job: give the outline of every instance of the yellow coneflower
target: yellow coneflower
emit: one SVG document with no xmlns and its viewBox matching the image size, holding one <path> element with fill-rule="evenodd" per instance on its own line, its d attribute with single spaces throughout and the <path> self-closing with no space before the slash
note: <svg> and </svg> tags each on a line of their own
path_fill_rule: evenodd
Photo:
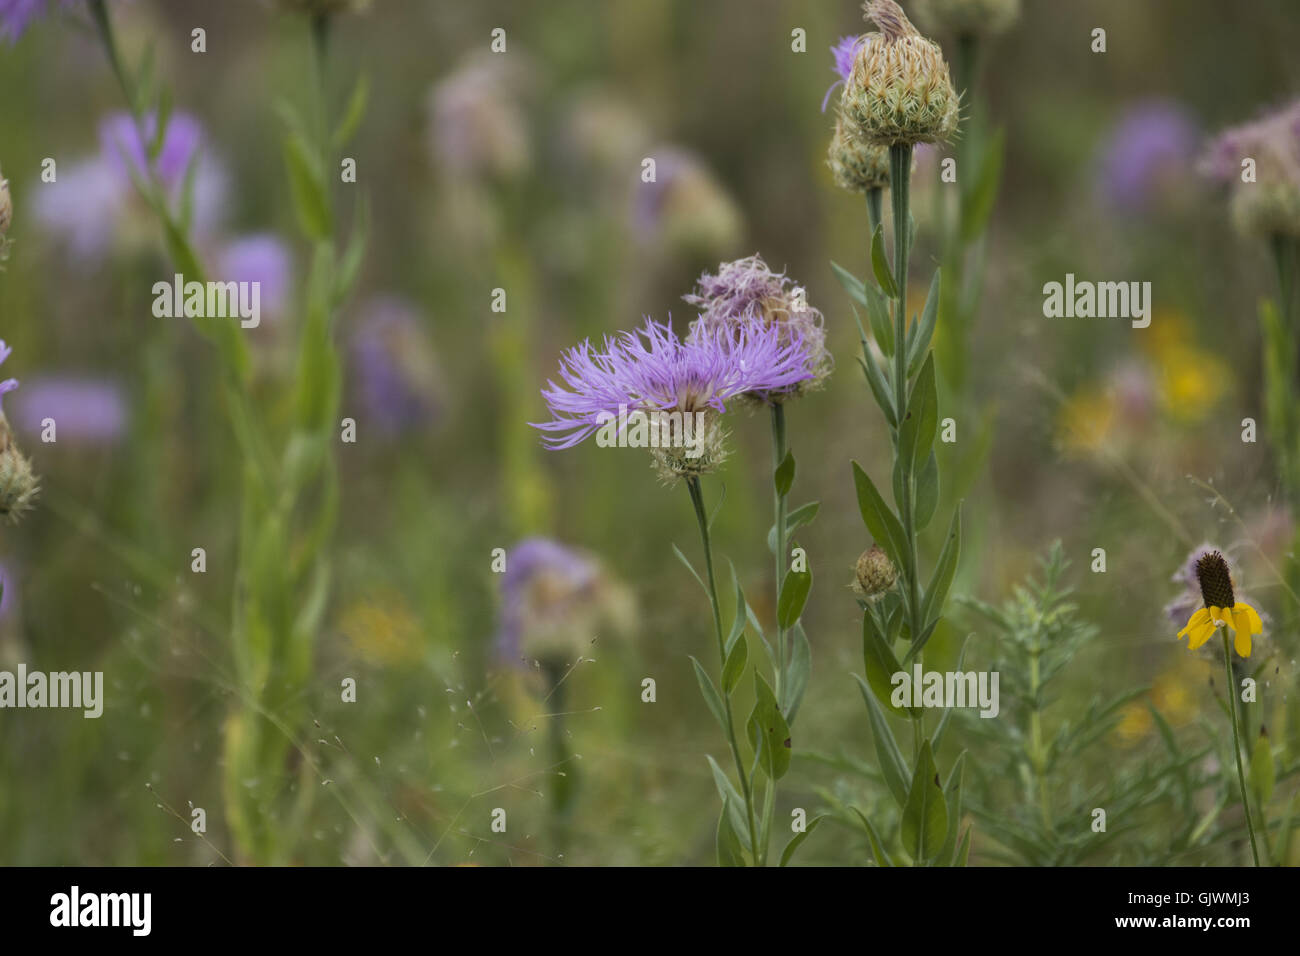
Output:
<svg viewBox="0 0 1300 956">
<path fill-rule="evenodd" d="M 1234 648 L 1241 657 L 1249 657 L 1251 650 L 1251 635 L 1262 633 L 1262 621 L 1256 610 L 1248 604 L 1236 601 L 1230 572 L 1226 560 L 1218 550 L 1203 555 L 1197 562 L 1196 573 L 1205 606 L 1192 614 L 1187 625 L 1177 634 L 1180 639 L 1185 633 L 1189 638 L 1189 649 L 1195 650 L 1208 641 L 1220 626 L 1231 627 L 1235 633 Z"/>
</svg>

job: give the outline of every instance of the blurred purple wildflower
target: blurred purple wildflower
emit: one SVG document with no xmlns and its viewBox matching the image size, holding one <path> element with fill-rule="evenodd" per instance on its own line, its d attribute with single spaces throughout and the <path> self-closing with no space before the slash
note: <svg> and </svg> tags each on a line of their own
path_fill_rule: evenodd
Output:
<svg viewBox="0 0 1300 956">
<path fill-rule="evenodd" d="M 452 174 L 510 178 L 524 172 L 530 164 L 530 147 L 525 114 L 519 102 L 519 94 L 527 79 L 527 68 L 503 57 L 489 56 L 473 60 L 435 84 L 428 95 L 428 138 L 430 150 L 437 162 Z"/>
<path fill-rule="evenodd" d="M 192 163 L 194 167 L 191 228 L 195 239 L 211 235 L 224 210 L 227 185 L 225 170 L 206 147 L 206 137 L 198 121 L 184 113 L 171 116 L 157 156 L 149 167 L 145 144 L 153 138 L 157 120 L 147 116 L 142 124 L 143 138 L 129 114 L 117 113 L 102 121 L 99 128 L 100 150 L 94 157 L 71 164 L 60 176 L 58 181 L 37 192 L 34 217 L 66 244 L 76 259 L 89 262 L 102 258 L 134 208 L 135 188 L 132 176 L 144 177 L 150 168 L 172 202 L 179 203 Z"/>
<path fill-rule="evenodd" d="M 496 651 L 502 659 L 516 662 L 520 660 L 526 633 L 533 631 L 540 633 L 565 628 L 567 619 L 584 604 L 595 600 L 600 571 L 594 561 L 549 539 L 531 538 L 518 543 L 506 556 L 506 568 L 501 581 L 502 607 L 499 627 L 495 639 Z"/>
<path fill-rule="evenodd" d="M 1178 102 L 1152 98 L 1136 104 L 1127 110 L 1113 129 L 1102 151 L 1098 185 L 1104 198 L 1115 208 L 1141 210 L 1150 205 L 1154 193 L 1165 177 L 1190 171 L 1192 154 L 1200 134 L 1188 112 Z"/>
<path fill-rule="evenodd" d="M 7 38 L 11 43 L 16 43 L 26 29 L 33 21 L 46 14 L 50 5 L 50 0 L 0 0 L 0 39 Z M 77 4 L 79 0 L 58 0 L 58 6 L 67 9 Z"/>
<path fill-rule="evenodd" d="M 631 216 L 633 230 L 638 240 L 645 243 L 664 242 L 671 247 L 700 253 L 723 249 L 733 241 L 740 228 L 740 214 L 730 197 L 701 159 L 691 151 L 673 145 L 661 145 L 650 150 L 648 156 L 654 159 L 654 179 L 650 181 L 639 180 L 633 195 Z"/>
<path fill-rule="evenodd" d="M 351 344 L 358 394 L 366 418 L 388 437 L 424 427 L 440 416 L 442 407 L 440 372 L 425 330 L 422 316 L 412 305 L 396 297 L 382 297 L 365 303 Z"/>
<path fill-rule="evenodd" d="M 126 401 L 119 385 L 113 382 L 65 375 L 29 379 L 16 403 L 15 419 L 22 430 L 35 434 L 42 430 L 42 423 L 46 418 L 54 420 L 58 439 L 94 445 L 114 444 L 124 433 L 128 418 Z"/>
<path fill-rule="evenodd" d="M 847 81 L 854 61 L 860 46 L 870 41 L 870 34 L 860 36 L 844 36 L 835 45 L 830 48 L 833 59 L 832 71 L 840 78 L 826 91 L 820 111 L 825 112 L 833 92 Z"/>
<path fill-rule="evenodd" d="M 1212 140 L 1199 162 L 1199 170 L 1209 178 L 1222 183 L 1234 183 L 1240 180 L 1243 159 L 1250 157 L 1269 164 L 1288 177 L 1292 183 L 1300 184 L 1300 99 L 1253 121 L 1225 130 Z"/>
<path fill-rule="evenodd" d="M 259 283 L 261 308 L 271 316 L 282 315 L 287 305 L 292 282 L 292 264 L 289 249 L 279 237 L 269 233 L 242 236 L 226 244 L 219 252 L 217 275 L 221 281 L 254 282 Z"/>
<path fill-rule="evenodd" d="M 603 351 L 596 351 L 588 340 L 565 352 L 559 367 L 565 386 L 550 381 L 542 393 L 554 420 L 532 426 L 549 433 L 544 442 L 552 449 L 572 448 L 595 432 L 610 416 L 617 416 L 622 405 L 629 411 L 725 411 L 725 402 L 743 393 L 781 390 L 811 377 L 800 337 L 784 338 L 779 328 L 749 319 L 732 331 L 710 330 L 683 342 L 670 326 L 647 318 L 642 329 L 605 338 Z"/>
</svg>

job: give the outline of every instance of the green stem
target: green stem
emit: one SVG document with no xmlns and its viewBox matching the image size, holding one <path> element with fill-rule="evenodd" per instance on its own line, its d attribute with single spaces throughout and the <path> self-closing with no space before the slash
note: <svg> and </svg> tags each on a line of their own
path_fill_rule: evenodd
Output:
<svg viewBox="0 0 1300 956">
<path fill-rule="evenodd" d="M 774 489 L 775 554 L 775 580 L 776 598 L 778 605 L 785 577 L 786 523 L 788 500 L 786 495 Z M 784 405 L 778 401 L 771 406 L 771 422 L 773 453 L 773 470 L 778 469 L 788 454 Z M 785 674 L 787 667 L 785 632 L 778 615 L 776 626 L 777 652 L 778 659 L 775 676 L 777 700 L 784 705 L 783 690 L 786 686 Z"/>
<path fill-rule="evenodd" d="M 1233 748 L 1241 797 L 1255 866 L 1261 866 L 1256 841 L 1256 837 L 1248 798 L 1241 754 L 1238 723 L 1239 722 L 1235 684 L 1232 673 L 1229 637 L 1225 628 L 1223 634 L 1223 640 L 1225 671 L 1233 734 Z"/>
<path fill-rule="evenodd" d="M 913 146 L 907 143 L 890 145 L 892 210 L 894 227 L 894 277 L 898 291 L 894 319 L 894 392 L 900 430 L 907 416 L 908 394 L 907 329 L 907 291 L 910 248 L 910 182 Z M 904 562 L 905 605 L 910 634 L 914 641 L 919 637 L 919 604 L 917 574 L 916 535 L 912 501 L 913 496 L 911 463 L 899 461 L 903 477 L 901 499 L 898 503 L 901 522 L 906 536 Z M 895 451 L 899 453 L 899 443 L 896 436 Z"/>
<path fill-rule="evenodd" d="M 1038 703 L 1041 685 L 1040 657 L 1042 652 L 1037 628 L 1035 628 L 1035 641 L 1030 650 L 1030 698 L 1033 702 L 1030 717 L 1030 758 L 1034 776 L 1037 783 L 1038 799 L 1045 831 L 1050 833 L 1052 828 L 1048 785 L 1046 773 L 1046 756 L 1043 744 L 1041 714 Z"/>
<path fill-rule="evenodd" d="M 699 477 L 694 476 L 685 479 L 700 531 L 705 558 L 707 587 L 713 616 L 719 653 L 720 667 L 725 668 L 726 650 L 722 627 L 720 605 L 717 591 L 708 521 L 704 506 Z M 722 688 L 727 736 L 745 801 L 752 857 L 756 863 L 760 860 L 760 848 L 757 833 L 752 792 L 738 745 L 732 713 L 730 692 L 723 683 Z"/>
</svg>

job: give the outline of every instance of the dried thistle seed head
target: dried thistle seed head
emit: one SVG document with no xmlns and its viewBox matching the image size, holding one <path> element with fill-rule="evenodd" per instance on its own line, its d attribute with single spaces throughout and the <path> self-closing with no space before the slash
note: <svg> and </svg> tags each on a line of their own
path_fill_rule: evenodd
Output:
<svg viewBox="0 0 1300 956">
<path fill-rule="evenodd" d="M 1227 562 L 1222 553 L 1216 550 L 1201 556 L 1197 561 L 1196 574 L 1204 603 L 1207 608 L 1216 607 L 1222 609 L 1232 609 L 1236 602 L 1232 578 Z"/>
<path fill-rule="evenodd" d="M 0 519 L 15 525 L 27 511 L 31 510 L 39 493 L 39 480 L 33 471 L 30 462 L 21 453 L 14 442 L 8 421 L 0 411 Z"/>
<path fill-rule="evenodd" d="M 661 479 L 667 484 L 672 485 L 682 478 L 698 477 L 716 471 L 726 459 L 728 452 L 726 441 L 727 434 L 720 415 L 709 408 L 703 412 L 689 442 L 660 440 L 660 447 L 652 448 L 653 464 Z"/>
<path fill-rule="evenodd" d="M 870 600 L 877 599 L 893 587 L 897 579 L 896 569 L 886 553 L 877 543 L 862 553 L 856 563 L 854 588 Z"/>
<path fill-rule="evenodd" d="M 917 32 L 895 0 L 871 0 L 863 6 L 867 15 L 881 30 L 859 47 L 841 99 L 842 112 L 850 127 L 867 142 L 883 146 L 945 141 L 955 132 L 959 117 L 959 97 L 952 84 L 940 47 Z"/>
<path fill-rule="evenodd" d="M 1004 32 L 1018 20 L 1021 10 L 1020 0 L 913 0 L 913 8 L 920 23 L 928 29 L 936 32 L 945 31 L 956 34 L 994 35 Z"/>
<path fill-rule="evenodd" d="M 873 189 L 888 188 L 890 175 L 890 159 L 888 150 L 884 146 L 870 144 L 850 131 L 842 116 L 837 119 L 835 132 L 828 151 L 828 163 L 837 186 L 850 191 L 865 193 Z"/>
</svg>

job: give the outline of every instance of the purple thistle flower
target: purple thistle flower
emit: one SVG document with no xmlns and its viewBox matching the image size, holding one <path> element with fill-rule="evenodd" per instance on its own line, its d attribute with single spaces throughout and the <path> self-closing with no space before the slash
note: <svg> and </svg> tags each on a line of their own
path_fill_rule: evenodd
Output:
<svg viewBox="0 0 1300 956">
<path fill-rule="evenodd" d="M 542 636 L 549 634 L 575 645 L 584 635 L 574 633 L 572 617 L 586 605 L 594 603 L 601 574 L 596 562 L 547 538 L 531 538 L 520 542 L 506 554 L 506 569 L 501 578 L 502 607 L 499 626 L 494 642 L 498 654 L 504 660 L 519 662 L 526 642 L 534 652 L 551 643 Z M 543 640 L 525 641 L 529 636 Z"/>
<path fill-rule="evenodd" d="M 833 59 L 832 71 L 840 78 L 826 91 L 820 111 L 825 112 L 830 99 L 833 92 L 847 81 L 851 72 L 854 61 L 861 46 L 870 41 L 870 34 L 859 36 L 844 36 L 835 45 L 830 48 Z"/>
<path fill-rule="evenodd" d="M 1228 129 L 1213 139 L 1200 161 L 1199 168 L 1204 175 L 1219 182 L 1232 183 L 1240 181 L 1243 160 L 1248 157 L 1270 164 L 1295 184 L 1300 184 L 1300 99 L 1254 121 Z"/>
<path fill-rule="evenodd" d="M 10 378 L 0 382 L 0 399 L 5 394 L 14 390 L 19 386 L 18 380 L 14 378 Z M 12 348 L 8 346 L 3 340 L 0 340 L 0 365 L 4 362 L 12 352 Z M 0 416 L 4 415 L 1 407 L 0 409 Z"/>
<path fill-rule="evenodd" d="M 704 273 L 697 282 L 695 293 L 683 296 L 683 300 L 701 310 L 688 338 L 720 332 L 729 335 L 748 323 L 775 326 L 786 341 L 798 341 L 809 378 L 780 391 L 790 395 L 801 391 L 827 375 L 832 361 L 825 347 L 825 332 L 821 313 L 806 304 L 803 290 L 784 274 L 773 272 L 759 255 L 721 264 L 716 274 Z M 758 392 L 751 396 L 764 401 L 781 398 L 778 394 Z"/>
<path fill-rule="evenodd" d="M 218 256 L 218 274 L 222 281 L 255 282 L 259 284 L 261 306 L 269 315 L 281 315 L 287 306 L 292 282 L 292 265 L 290 253 L 284 242 L 273 233 L 246 235 L 224 245 Z"/>
<path fill-rule="evenodd" d="M 560 371 L 564 386 L 549 381 L 542 394 L 552 414 L 552 421 L 532 425 L 548 434 L 544 440 L 551 449 L 569 448 L 579 444 L 622 410 L 635 411 L 725 412 L 725 402 L 743 393 L 781 390 L 811 377 L 800 338 L 785 339 L 777 327 L 750 320 L 731 330 L 705 330 L 685 341 L 677 337 L 670 326 L 647 318 L 642 329 L 605 338 L 603 351 L 596 351 L 588 340 L 567 351 L 561 358 Z"/>
<path fill-rule="evenodd" d="M 361 308 L 362 316 L 351 343 L 359 399 L 367 420 L 374 423 L 385 436 L 394 437 L 408 431 L 425 427 L 442 413 L 441 375 L 420 314 L 413 306 L 394 296 L 372 300 Z"/>
<path fill-rule="evenodd" d="M 128 419 L 127 404 L 120 387 L 115 382 L 65 375 L 30 379 L 16 402 L 15 418 L 20 428 L 30 433 L 40 433 L 45 419 L 54 420 L 58 439 L 93 445 L 114 444 L 124 433 Z"/>
<path fill-rule="evenodd" d="M 1128 109 L 1114 128 L 1103 150 L 1099 175 L 1099 186 L 1106 199 L 1115 207 L 1121 209 L 1142 209 L 1148 205 L 1163 176 L 1187 171 L 1190 167 L 1190 157 L 1199 138 L 1199 130 L 1185 109 L 1177 102 L 1155 99 L 1141 102 Z"/>
</svg>

